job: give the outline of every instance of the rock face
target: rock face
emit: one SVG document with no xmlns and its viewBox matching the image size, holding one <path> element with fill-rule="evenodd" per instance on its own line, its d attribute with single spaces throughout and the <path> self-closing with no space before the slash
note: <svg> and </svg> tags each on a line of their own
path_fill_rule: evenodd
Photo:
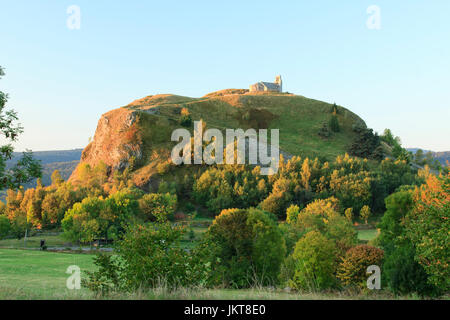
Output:
<svg viewBox="0 0 450 320">
<path fill-rule="evenodd" d="M 87 164 L 94 168 L 100 161 L 108 165 L 109 171 L 120 170 L 124 170 L 129 164 L 131 157 L 135 157 L 137 161 L 142 157 L 142 153 L 137 124 L 138 120 L 137 112 L 126 108 L 120 108 L 108 112 L 102 115 L 98 123 L 94 137 L 92 141 L 82 152 L 80 164 Z M 69 180 L 76 180 L 76 170 Z"/>
</svg>

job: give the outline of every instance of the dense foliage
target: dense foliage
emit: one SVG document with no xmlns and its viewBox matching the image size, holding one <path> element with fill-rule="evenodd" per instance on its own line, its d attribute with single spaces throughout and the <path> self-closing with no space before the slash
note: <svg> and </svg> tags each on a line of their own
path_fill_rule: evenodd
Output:
<svg viewBox="0 0 450 320">
<path fill-rule="evenodd" d="M 366 245 L 359 245 L 348 250 L 338 267 L 337 276 L 341 281 L 342 284 L 346 286 L 352 285 L 364 288 L 366 284 L 367 276 L 367 267 L 374 265 L 380 266 L 383 258 L 383 251 L 378 248 Z"/>
<path fill-rule="evenodd" d="M 405 293 L 416 292 L 422 295 L 430 295 L 449 290 L 449 282 L 448 265 L 450 261 L 450 256 L 448 248 L 448 234 L 449 226 L 448 221 L 450 212 L 449 207 L 448 184 L 449 176 L 436 177 L 430 174 L 426 179 L 426 183 L 420 187 L 413 188 L 405 188 L 393 194 L 386 199 L 387 210 L 379 225 L 381 233 L 378 241 L 386 253 L 384 267 L 388 285 L 396 293 Z"/>
<path fill-rule="evenodd" d="M 254 208 L 248 209 L 225 209 L 216 218 L 205 236 L 205 244 L 206 256 L 213 266 L 212 276 L 213 280 L 216 284 L 239 288 L 261 285 L 276 284 L 280 267 L 285 255 L 285 245 L 284 240 L 275 220 L 266 213 Z"/>
</svg>

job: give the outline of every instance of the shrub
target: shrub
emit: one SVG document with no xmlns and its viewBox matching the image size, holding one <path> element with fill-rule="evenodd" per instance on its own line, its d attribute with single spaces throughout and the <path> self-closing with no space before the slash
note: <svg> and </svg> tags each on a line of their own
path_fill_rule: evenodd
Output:
<svg viewBox="0 0 450 320">
<path fill-rule="evenodd" d="M 323 138 L 329 138 L 332 134 L 331 130 L 329 128 L 327 123 L 323 123 L 323 124 L 319 130 L 318 133 L 319 136 Z"/>
<path fill-rule="evenodd" d="M 220 263 L 214 266 L 215 275 L 213 277 L 218 282 L 233 287 L 239 288 L 257 285 L 269 285 L 277 282 L 281 264 L 285 255 L 285 243 L 282 235 L 276 223 L 271 217 L 261 210 L 252 208 L 248 209 L 225 209 L 216 218 L 208 230 L 206 236 L 208 258 L 213 264 L 219 259 Z"/>
<path fill-rule="evenodd" d="M 349 222 L 352 222 L 353 220 L 353 208 L 347 208 L 344 213 L 345 216 Z"/>
<path fill-rule="evenodd" d="M 0 215 L 0 240 L 4 238 L 10 234 L 12 228 L 9 220 L 6 216 Z"/>
<path fill-rule="evenodd" d="M 310 231 L 299 240 L 296 245 L 292 257 L 294 261 L 295 267 L 294 275 L 289 284 L 296 289 L 305 289 L 309 290 L 330 288 L 335 286 L 336 282 L 334 275 L 336 268 L 336 248 L 333 242 L 317 231 Z"/>
<path fill-rule="evenodd" d="M 169 193 L 162 194 L 156 193 L 151 193 L 143 196 L 139 201 L 139 206 L 145 220 L 149 220 L 153 221 L 158 220 L 173 220 L 175 210 L 177 206 L 177 196 Z"/>
<path fill-rule="evenodd" d="M 341 253 L 343 254 L 352 246 L 356 244 L 357 240 L 357 234 L 350 222 L 336 211 L 338 207 L 338 200 L 332 197 L 327 199 L 320 199 L 311 203 L 298 214 L 296 225 L 300 232 L 307 232 L 313 230 L 315 230 L 321 233 L 329 239 L 333 240 Z"/>
<path fill-rule="evenodd" d="M 169 172 L 170 168 L 170 163 L 167 161 L 163 161 L 165 162 L 158 163 L 157 167 L 156 167 L 158 174 L 163 175 Z"/>
<path fill-rule="evenodd" d="M 192 122 L 192 118 L 190 114 L 190 113 L 187 108 L 182 108 L 181 112 L 180 123 L 181 125 L 185 127 L 189 127 L 192 126 L 193 120 Z"/>
<path fill-rule="evenodd" d="M 184 233 L 184 229 L 174 226 L 168 222 L 157 222 L 143 226 L 137 225 L 127 228 L 124 238 L 117 243 L 116 254 L 112 255 L 102 254 L 95 259 L 95 263 L 99 268 L 97 272 L 88 273 L 89 279 L 83 282 L 84 286 L 96 292 L 104 293 L 112 290 L 119 291 L 133 291 L 143 288 L 153 288 L 162 286 L 172 288 L 180 286 L 185 287 L 200 285 L 206 277 L 208 266 L 200 263 L 193 255 L 180 248 L 179 242 Z"/>
<path fill-rule="evenodd" d="M 407 243 L 402 246 L 397 247 L 386 255 L 383 266 L 384 282 L 394 294 L 404 295 L 412 293 L 416 293 L 422 296 L 430 296 L 439 295 L 440 291 L 438 289 L 428 282 L 428 276 L 424 269 L 415 259 L 416 251 L 412 245 Z"/>
<path fill-rule="evenodd" d="M 329 124 L 329 128 L 330 126 L 331 131 L 335 132 L 339 132 L 340 131 L 340 127 L 338 119 L 336 115 L 334 114 L 333 114 L 330 119 Z"/>
<path fill-rule="evenodd" d="M 286 222 L 290 224 L 294 224 L 296 222 L 298 214 L 300 213 L 300 208 L 296 205 L 290 205 L 292 206 L 288 207 L 286 214 Z"/>
<path fill-rule="evenodd" d="M 428 276 L 423 267 L 415 260 L 416 250 L 411 241 L 406 236 L 406 232 L 404 224 L 405 218 L 414 206 L 413 195 L 412 191 L 398 191 L 385 199 L 387 209 L 378 226 L 381 231 L 378 240 L 385 252 L 383 268 L 384 277 L 382 278 L 385 285 L 396 294 L 404 294 L 417 293 L 423 296 L 428 295 L 433 295 L 438 293 L 435 287 L 428 283 Z"/>
<path fill-rule="evenodd" d="M 370 207 L 366 205 L 365 205 L 361 208 L 360 213 L 360 217 L 364 220 L 365 224 L 368 224 L 368 220 L 371 214 Z"/>
<path fill-rule="evenodd" d="M 373 265 L 381 266 L 381 264 L 383 257 L 383 250 L 367 245 L 359 245 L 348 250 L 338 267 L 337 277 L 338 277 L 343 285 L 346 286 L 354 285 L 363 288 L 366 284 L 367 276 L 366 272 L 368 266 Z"/>
</svg>

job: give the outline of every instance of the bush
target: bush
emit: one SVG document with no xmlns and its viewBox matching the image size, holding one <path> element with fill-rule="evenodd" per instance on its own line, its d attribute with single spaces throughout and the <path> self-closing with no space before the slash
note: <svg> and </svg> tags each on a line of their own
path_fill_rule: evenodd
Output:
<svg viewBox="0 0 450 320">
<path fill-rule="evenodd" d="M 339 132 L 340 131 L 340 127 L 338 119 L 336 115 L 334 114 L 333 114 L 330 119 L 329 124 L 329 128 L 330 126 L 331 131 L 335 132 Z"/>
<path fill-rule="evenodd" d="M 335 286 L 336 282 L 334 275 L 336 268 L 336 247 L 333 241 L 328 239 L 323 235 L 317 231 L 310 231 L 297 242 L 292 258 L 294 260 L 295 268 L 294 275 L 289 283 L 293 288 L 310 290 L 331 288 Z"/>
<path fill-rule="evenodd" d="M 167 222 L 152 223 L 145 226 L 137 225 L 128 228 L 123 240 L 118 241 L 115 255 L 101 254 L 95 260 L 95 264 L 99 267 L 98 271 L 89 274 L 88 280 L 83 282 L 84 286 L 95 292 L 104 293 L 111 291 L 124 291 L 131 292 L 143 288 L 167 287 L 174 288 L 179 286 L 186 287 L 194 286 L 203 284 L 202 279 L 206 279 L 208 265 L 199 263 L 195 257 L 179 247 L 179 242 L 184 233 L 184 229 L 176 227 Z"/>
<path fill-rule="evenodd" d="M 290 205 L 292 206 L 288 207 L 286 214 L 286 222 L 290 224 L 295 224 L 297 220 L 297 216 L 298 216 L 300 212 L 300 208 L 296 205 Z"/>
<path fill-rule="evenodd" d="M 414 207 L 413 195 L 412 191 L 405 190 L 394 193 L 385 199 L 387 209 L 378 226 L 381 231 L 378 240 L 385 252 L 385 257 L 383 267 L 383 271 L 384 275 L 383 279 L 384 285 L 388 286 L 390 290 L 397 294 L 404 294 L 417 293 L 423 296 L 436 294 L 438 292 L 432 285 L 428 283 L 428 276 L 423 267 L 415 260 L 416 250 L 411 241 L 406 236 L 406 232 L 404 224 L 405 219 L 408 214 Z"/>
<path fill-rule="evenodd" d="M 9 235 L 12 229 L 9 219 L 6 216 L 0 215 L 0 240 L 4 238 Z"/>
<path fill-rule="evenodd" d="M 319 130 L 318 133 L 319 136 L 323 138 L 329 138 L 332 134 L 331 130 L 329 128 L 327 123 L 323 123 L 323 124 Z"/>
<path fill-rule="evenodd" d="M 344 213 L 345 216 L 350 223 L 352 223 L 353 219 L 353 208 L 347 208 Z"/>
<path fill-rule="evenodd" d="M 204 248 L 208 251 L 209 261 L 214 264 L 214 278 L 217 284 L 221 283 L 227 286 L 238 288 L 249 287 L 255 285 L 274 285 L 277 281 L 281 264 L 284 258 L 286 249 L 284 239 L 275 221 L 266 213 L 257 209 L 251 208 L 249 209 L 229 209 L 223 210 L 210 227 L 207 232 L 205 240 L 207 244 Z"/>
<path fill-rule="evenodd" d="M 371 214 L 370 207 L 366 205 L 365 205 L 361 208 L 360 213 L 360 218 L 364 220 L 365 224 L 368 224 L 368 220 Z"/>
<path fill-rule="evenodd" d="M 428 276 L 424 269 L 415 259 L 416 251 L 412 245 L 405 244 L 396 248 L 388 254 L 386 255 L 384 265 L 383 263 L 384 282 L 394 294 L 403 295 L 412 293 L 416 293 L 422 296 L 430 296 L 439 295 L 439 290 L 428 282 Z"/>
<path fill-rule="evenodd" d="M 338 267 L 337 277 L 338 277 L 344 286 L 357 286 L 362 288 L 365 287 L 367 278 L 368 277 L 366 273 L 367 269 L 370 265 L 376 265 L 381 267 L 381 263 L 383 258 L 383 250 L 367 245 L 359 245 L 348 250 Z"/>
<path fill-rule="evenodd" d="M 143 197 L 139 200 L 139 206 L 142 213 L 146 221 L 165 220 L 173 220 L 175 211 L 177 206 L 177 196 L 169 193 L 164 194 L 154 193 L 143 195 Z"/>
<path fill-rule="evenodd" d="M 192 126 L 193 120 L 192 122 L 192 118 L 190 114 L 190 113 L 187 108 L 182 108 L 181 112 L 180 123 L 181 125 L 185 127 L 189 127 Z"/>
<path fill-rule="evenodd" d="M 321 233 L 329 239 L 334 241 L 341 254 L 344 254 L 349 248 L 357 243 L 357 234 L 352 225 L 345 217 L 339 214 L 336 210 L 338 207 L 338 203 L 336 198 L 323 199 L 316 200 L 308 205 L 306 208 L 301 211 L 297 217 L 296 225 L 300 232 L 307 232 L 313 230 L 315 230 Z"/>
</svg>

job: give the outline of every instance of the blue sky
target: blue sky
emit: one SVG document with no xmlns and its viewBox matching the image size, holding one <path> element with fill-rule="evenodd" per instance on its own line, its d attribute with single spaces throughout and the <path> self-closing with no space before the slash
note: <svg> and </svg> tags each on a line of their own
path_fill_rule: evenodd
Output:
<svg viewBox="0 0 450 320">
<path fill-rule="evenodd" d="M 450 0 L 346 1 L 197 1 L 83 1 L 79 0 L 9 1 L 0 0 L 0 64 L 8 73 L 0 82 L 0 90 L 10 94 L 9 106 L 17 110 L 25 132 L 16 145 L 17 149 L 48 150 L 77 148 L 86 146 L 89 138 L 94 135 L 98 119 L 102 113 L 150 94 L 169 93 L 199 97 L 209 92 L 226 88 L 248 88 L 249 84 L 259 81 L 272 81 L 277 73 L 283 76 L 285 90 L 312 98 L 343 105 L 359 115 L 379 133 L 388 128 L 401 137 L 404 146 L 425 148 L 437 151 L 450 150 L 450 18 Z M 381 11 L 381 30 L 371 30 L 365 25 L 369 15 L 366 11 L 370 5 L 377 5 Z M 66 26 L 69 5 L 77 5 L 81 10 L 81 30 L 71 30 Z"/>
</svg>

